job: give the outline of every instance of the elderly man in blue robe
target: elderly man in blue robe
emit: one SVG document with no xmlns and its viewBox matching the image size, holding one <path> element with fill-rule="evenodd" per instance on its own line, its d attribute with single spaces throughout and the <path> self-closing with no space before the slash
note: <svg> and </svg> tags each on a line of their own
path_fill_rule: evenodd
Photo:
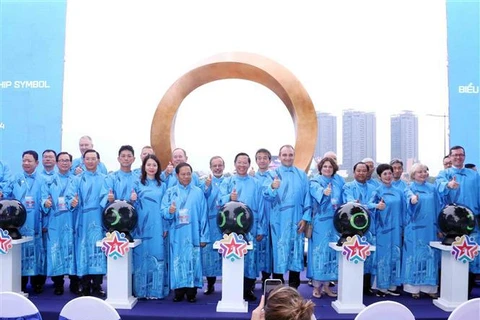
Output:
<svg viewBox="0 0 480 320">
<path fill-rule="evenodd" d="M 272 206 L 270 218 L 270 223 L 272 242 L 276 244 L 273 249 L 273 277 L 283 281 L 283 274 L 289 271 L 289 285 L 297 289 L 300 284 L 300 273 L 304 268 L 304 233 L 307 222 L 311 222 L 311 199 L 309 191 L 309 181 L 306 173 L 293 165 L 295 154 L 294 146 L 288 145 L 283 145 L 279 151 L 279 157 L 282 165 L 276 169 L 274 178 L 265 180 L 263 193 L 264 199 L 272 202 Z"/>
<path fill-rule="evenodd" d="M 71 169 L 70 169 L 73 174 L 78 175 L 87 169 L 86 168 L 84 161 L 84 157 L 83 156 L 86 150 L 90 150 L 94 148 L 93 142 L 91 137 L 89 136 L 82 136 L 79 141 L 79 148 L 81 155 L 80 157 L 73 160 Z M 101 162 L 99 162 L 98 167 L 99 173 L 108 174 L 108 172 L 106 166 Z"/>
<path fill-rule="evenodd" d="M 200 249 L 210 242 L 210 235 L 207 214 L 207 207 L 204 192 L 192 182 L 192 167 L 187 163 L 181 163 L 176 166 L 175 170 L 177 174 L 178 184 L 168 189 L 162 200 L 162 214 L 164 218 L 170 220 L 169 241 L 170 248 L 169 263 L 170 284 L 175 293 L 173 301 L 176 302 L 182 301 L 186 295 L 188 302 L 196 302 L 196 298 L 197 288 L 203 287 L 202 270 L 202 262 Z"/>
<path fill-rule="evenodd" d="M 256 278 L 261 270 L 257 267 L 255 250 L 258 244 L 262 239 L 265 233 L 265 226 L 258 222 L 263 220 L 263 214 L 261 196 L 261 187 L 256 179 L 249 175 L 248 172 L 251 162 L 250 158 L 247 154 L 242 152 L 236 155 L 234 162 L 236 174 L 224 180 L 220 187 L 220 206 L 232 201 L 236 201 L 241 202 L 248 206 L 252 211 L 253 215 L 253 225 L 251 229 L 245 236 L 246 240 L 253 245 L 253 249 L 248 252 L 244 259 L 244 299 L 247 301 L 255 301 L 256 297 L 251 289 L 254 287 Z"/>
<path fill-rule="evenodd" d="M 161 175 L 161 179 L 167 184 L 167 188 L 170 188 L 178 183 L 177 175 L 175 173 L 175 169 L 178 164 L 182 163 L 186 163 L 188 160 L 187 154 L 185 150 L 181 148 L 175 148 L 172 152 L 171 161 L 170 161 Z M 192 180 L 195 186 L 200 186 L 201 183 L 198 176 L 196 173 L 192 173 Z"/>
</svg>

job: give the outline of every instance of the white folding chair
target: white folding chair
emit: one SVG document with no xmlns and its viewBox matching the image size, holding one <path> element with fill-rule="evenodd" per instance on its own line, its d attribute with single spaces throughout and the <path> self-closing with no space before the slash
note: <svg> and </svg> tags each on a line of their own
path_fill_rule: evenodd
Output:
<svg viewBox="0 0 480 320">
<path fill-rule="evenodd" d="M 87 296 L 76 298 L 68 302 L 62 309 L 60 313 L 59 319 L 62 320 L 66 319 L 71 320 L 119 320 L 120 318 L 119 314 L 113 307 L 103 300 L 95 297 Z"/>
<path fill-rule="evenodd" d="M 29 318 L 35 318 L 41 320 L 42 318 L 37 307 L 27 298 L 20 294 L 12 292 L 0 292 L 0 318 L 20 318 L 28 316 L 32 316 Z"/>
<path fill-rule="evenodd" d="M 480 298 L 476 298 L 467 301 L 461 304 L 457 307 L 454 310 L 450 315 L 448 319 L 449 320 L 457 320 L 476 319 L 480 319 Z"/>
<path fill-rule="evenodd" d="M 379 301 L 381 302 L 374 303 L 368 306 L 364 309 L 356 316 L 355 320 L 374 320 L 378 319 L 399 320 L 415 320 L 415 318 L 411 311 L 405 306 L 397 302 L 391 301 Z"/>
</svg>

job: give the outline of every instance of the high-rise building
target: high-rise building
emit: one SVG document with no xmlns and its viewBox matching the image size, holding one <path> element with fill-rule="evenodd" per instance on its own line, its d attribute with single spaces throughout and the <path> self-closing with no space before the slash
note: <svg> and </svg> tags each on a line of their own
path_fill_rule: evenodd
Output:
<svg viewBox="0 0 480 320">
<path fill-rule="evenodd" d="M 407 172 L 413 164 L 418 161 L 418 118 L 410 111 L 403 111 L 400 114 L 391 116 L 391 158 L 393 159 L 397 158 L 402 160 L 404 164 L 404 168 Z"/>
<path fill-rule="evenodd" d="M 358 162 L 367 157 L 374 159 L 376 162 L 376 120 L 375 113 L 369 112 L 364 112 L 352 110 L 344 110 L 342 118 L 343 124 L 343 157 L 342 155 L 343 163 L 342 168 L 351 173 L 353 169 L 353 165 Z"/>
<path fill-rule="evenodd" d="M 317 112 L 317 118 L 318 130 L 316 146 L 315 145 L 314 159 L 320 158 L 328 151 L 332 151 L 337 153 L 337 134 L 336 117 L 328 113 Z"/>
</svg>

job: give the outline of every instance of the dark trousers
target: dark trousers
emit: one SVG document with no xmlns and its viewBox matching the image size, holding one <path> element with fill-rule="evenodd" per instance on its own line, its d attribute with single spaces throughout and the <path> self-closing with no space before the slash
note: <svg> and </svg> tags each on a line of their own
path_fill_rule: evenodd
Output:
<svg viewBox="0 0 480 320">
<path fill-rule="evenodd" d="M 54 287 L 57 288 L 63 288 L 64 284 L 64 276 L 62 275 L 60 276 L 52 276 L 51 278 L 54 284 Z"/>
<path fill-rule="evenodd" d="M 256 279 L 255 279 L 244 277 L 244 292 L 249 292 L 253 291 L 254 287 L 255 287 L 255 283 Z"/>
<path fill-rule="evenodd" d="M 84 275 L 86 276 L 82 276 L 81 281 L 83 287 L 86 288 L 92 288 L 97 289 L 95 288 L 100 288 L 102 283 L 103 283 L 103 275 Z"/>
<path fill-rule="evenodd" d="M 69 275 L 70 283 L 70 288 L 73 289 L 78 289 L 80 285 L 81 280 L 79 276 L 75 275 Z"/>
<path fill-rule="evenodd" d="M 182 298 L 183 298 L 186 293 L 187 299 L 195 298 L 197 293 L 197 289 L 196 287 L 192 288 L 187 287 L 183 287 L 183 288 L 174 289 L 174 291 L 175 297 Z"/>
<path fill-rule="evenodd" d="M 216 282 L 216 277 L 206 277 L 207 281 L 208 288 L 209 287 L 215 286 L 214 285 Z"/>
<path fill-rule="evenodd" d="M 46 281 L 46 276 L 42 275 L 38 275 L 34 276 L 22 276 L 21 281 L 22 291 L 25 291 L 30 277 L 30 284 L 33 288 L 34 287 L 38 286 L 43 287 Z"/>
<path fill-rule="evenodd" d="M 300 272 L 290 271 L 289 272 L 289 283 L 288 283 L 290 287 L 298 288 L 300 284 Z M 273 273 L 272 278 L 274 279 L 278 279 L 282 281 L 282 283 L 285 283 L 283 276 L 283 274 L 281 274 Z"/>
</svg>

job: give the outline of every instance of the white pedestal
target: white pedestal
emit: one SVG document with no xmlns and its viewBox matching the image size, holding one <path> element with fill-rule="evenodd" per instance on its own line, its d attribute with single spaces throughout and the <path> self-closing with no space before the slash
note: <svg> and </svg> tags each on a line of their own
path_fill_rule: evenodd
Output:
<svg viewBox="0 0 480 320">
<path fill-rule="evenodd" d="M 350 262 L 342 255 L 343 247 L 338 245 L 334 242 L 330 242 L 328 246 L 337 252 L 338 264 L 338 283 L 337 300 L 332 302 L 332 306 L 339 314 L 356 314 L 365 308 L 363 301 L 363 286 L 364 262 L 361 261 L 357 263 Z M 370 246 L 370 251 L 375 251 L 375 246 Z"/>
<path fill-rule="evenodd" d="M 243 299 L 244 287 L 244 257 L 231 261 L 230 259 L 222 258 L 222 299 L 217 304 L 216 312 L 229 312 L 248 313 L 248 302 Z M 219 243 L 218 241 L 213 244 L 214 249 L 219 249 Z M 250 250 L 253 248 L 252 244 L 248 244 L 246 249 Z"/>
<path fill-rule="evenodd" d="M 107 297 L 106 302 L 117 309 L 132 309 L 137 302 L 137 298 L 132 296 L 132 249 L 141 244 L 141 239 L 134 239 L 134 242 L 130 242 L 129 245 L 130 250 L 123 257 L 115 259 L 110 257 L 107 258 Z M 97 242 L 97 246 L 102 246 L 102 241 Z"/>
<path fill-rule="evenodd" d="M 457 261 L 451 253 L 452 249 L 452 246 L 444 245 L 437 241 L 433 241 L 429 243 L 431 247 L 441 250 L 441 278 L 440 297 L 433 300 L 433 304 L 443 310 L 449 312 L 453 311 L 458 306 L 462 303 L 468 300 L 468 281 L 469 263 L 464 263 L 460 261 Z"/>
<path fill-rule="evenodd" d="M 23 237 L 20 239 L 11 241 L 12 247 L 7 254 L 0 254 L 0 292 L 4 292 L 6 291 L 18 293 L 27 296 L 29 295 L 21 290 L 22 262 L 21 251 L 21 244 L 27 242 L 32 241 L 34 237 Z"/>
</svg>

